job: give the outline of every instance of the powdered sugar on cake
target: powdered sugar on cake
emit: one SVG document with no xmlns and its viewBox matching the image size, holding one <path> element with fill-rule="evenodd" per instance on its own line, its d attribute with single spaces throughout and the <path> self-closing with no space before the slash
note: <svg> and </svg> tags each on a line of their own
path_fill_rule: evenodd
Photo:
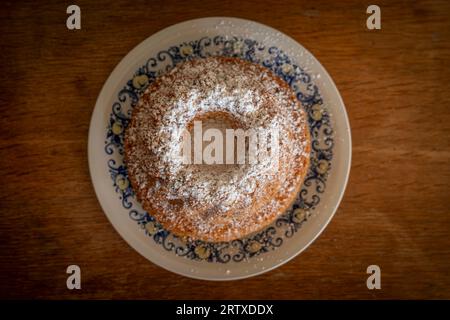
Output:
<svg viewBox="0 0 450 320">
<path fill-rule="evenodd" d="M 299 189 L 307 168 L 309 156 L 309 136 L 305 115 L 290 89 L 270 72 L 262 67 L 235 59 L 210 58 L 185 62 L 161 77 L 147 89 L 133 112 L 132 121 L 126 133 L 126 162 L 133 187 L 145 209 L 155 216 L 169 230 L 197 239 L 214 241 L 231 240 L 257 230 L 269 223 L 289 206 Z M 268 157 L 255 164 L 229 165 L 190 165 L 182 163 L 182 132 L 188 128 L 197 117 L 210 114 L 228 114 L 236 126 L 264 131 L 279 130 L 279 160 L 277 165 Z"/>
</svg>

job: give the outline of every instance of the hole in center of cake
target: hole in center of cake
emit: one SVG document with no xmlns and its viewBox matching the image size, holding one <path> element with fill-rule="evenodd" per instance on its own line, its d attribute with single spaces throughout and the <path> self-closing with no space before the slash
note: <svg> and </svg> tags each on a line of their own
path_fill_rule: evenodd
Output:
<svg viewBox="0 0 450 320">
<path fill-rule="evenodd" d="M 224 173 L 232 173 L 233 171 L 240 170 L 245 163 L 239 161 L 238 152 L 242 152 L 247 153 L 249 140 L 244 138 L 244 147 L 239 150 L 236 132 L 244 132 L 246 128 L 242 121 L 231 113 L 222 111 L 211 111 L 203 114 L 196 115 L 187 125 L 187 131 L 189 134 L 189 146 L 183 150 L 188 155 L 190 154 L 188 165 L 198 172 L 223 174 Z"/>
</svg>

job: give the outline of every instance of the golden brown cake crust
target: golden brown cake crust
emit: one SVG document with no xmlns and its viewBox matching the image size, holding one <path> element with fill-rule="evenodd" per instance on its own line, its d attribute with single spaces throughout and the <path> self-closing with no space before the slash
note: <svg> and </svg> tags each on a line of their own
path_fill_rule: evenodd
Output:
<svg viewBox="0 0 450 320">
<path fill-rule="evenodd" d="M 148 87 L 134 110 L 125 135 L 125 159 L 131 184 L 142 207 L 159 221 L 164 228 L 179 236 L 213 242 L 228 241 L 246 236 L 265 227 L 288 209 L 298 194 L 309 165 L 310 139 L 306 116 L 293 92 L 286 83 L 264 67 L 236 58 L 211 57 L 184 62 L 167 74 L 160 77 Z M 186 128 L 199 116 L 214 117 L 220 113 L 229 114 L 237 126 L 248 128 L 276 129 L 280 130 L 279 164 L 276 170 L 268 164 L 246 164 L 224 169 L 203 165 L 207 169 L 181 163 L 173 157 L 180 147 L 179 129 Z"/>
</svg>

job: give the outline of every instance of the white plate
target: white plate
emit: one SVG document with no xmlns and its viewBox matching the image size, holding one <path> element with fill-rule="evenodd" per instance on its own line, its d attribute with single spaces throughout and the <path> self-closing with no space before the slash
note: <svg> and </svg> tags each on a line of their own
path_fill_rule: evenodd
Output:
<svg viewBox="0 0 450 320">
<path fill-rule="evenodd" d="M 273 269 L 288 261 L 308 247 L 324 229 L 333 216 L 343 195 L 349 175 L 351 156 L 351 140 L 349 124 L 344 104 L 330 76 L 313 55 L 292 39 L 274 29 L 255 22 L 233 18 L 216 17 L 192 20 L 169 27 L 149 37 L 126 55 L 113 71 L 100 92 L 91 120 L 88 147 L 89 168 L 96 194 L 105 213 L 117 231 L 135 250 L 154 263 L 170 271 L 193 278 L 213 280 L 229 280 L 250 277 Z M 152 217 L 145 213 L 133 196 L 122 161 L 123 155 L 123 130 L 127 123 L 132 107 L 150 81 L 184 59 L 211 54 L 234 55 L 265 65 L 291 84 L 308 113 L 313 142 L 312 164 L 299 197 L 293 209 L 287 212 L 268 228 L 245 239 L 222 244 L 194 243 L 185 243 L 159 227 Z"/>
</svg>

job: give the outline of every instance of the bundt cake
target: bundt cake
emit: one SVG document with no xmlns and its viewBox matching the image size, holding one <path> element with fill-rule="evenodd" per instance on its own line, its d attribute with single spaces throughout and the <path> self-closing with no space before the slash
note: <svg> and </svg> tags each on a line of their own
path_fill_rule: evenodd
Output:
<svg viewBox="0 0 450 320">
<path fill-rule="evenodd" d="M 257 231 L 268 225 L 289 208 L 298 194 L 309 165 L 310 139 L 306 115 L 288 84 L 265 67 L 237 58 L 210 57 L 190 60 L 179 64 L 169 72 L 159 77 L 147 88 L 134 109 L 125 136 L 125 159 L 131 184 L 139 202 L 166 229 L 181 237 L 212 242 L 231 241 Z M 259 152 L 257 161 L 238 162 L 236 153 L 237 136 L 233 137 L 232 154 L 219 155 L 228 161 L 207 163 L 200 158 L 200 162 L 186 156 L 186 131 L 193 138 L 197 125 L 205 134 L 208 128 L 213 128 L 226 135 L 229 129 L 247 132 L 253 129 L 269 141 L 267 150 Z M 203 153 L 208 147 L 207 138 L 198 150 Z M 248 138 L 245 142 L 245 151 L 248 156 L 251 142 Z M 274 162 L 274 150 L 278 158 Z"/>
</svg>

